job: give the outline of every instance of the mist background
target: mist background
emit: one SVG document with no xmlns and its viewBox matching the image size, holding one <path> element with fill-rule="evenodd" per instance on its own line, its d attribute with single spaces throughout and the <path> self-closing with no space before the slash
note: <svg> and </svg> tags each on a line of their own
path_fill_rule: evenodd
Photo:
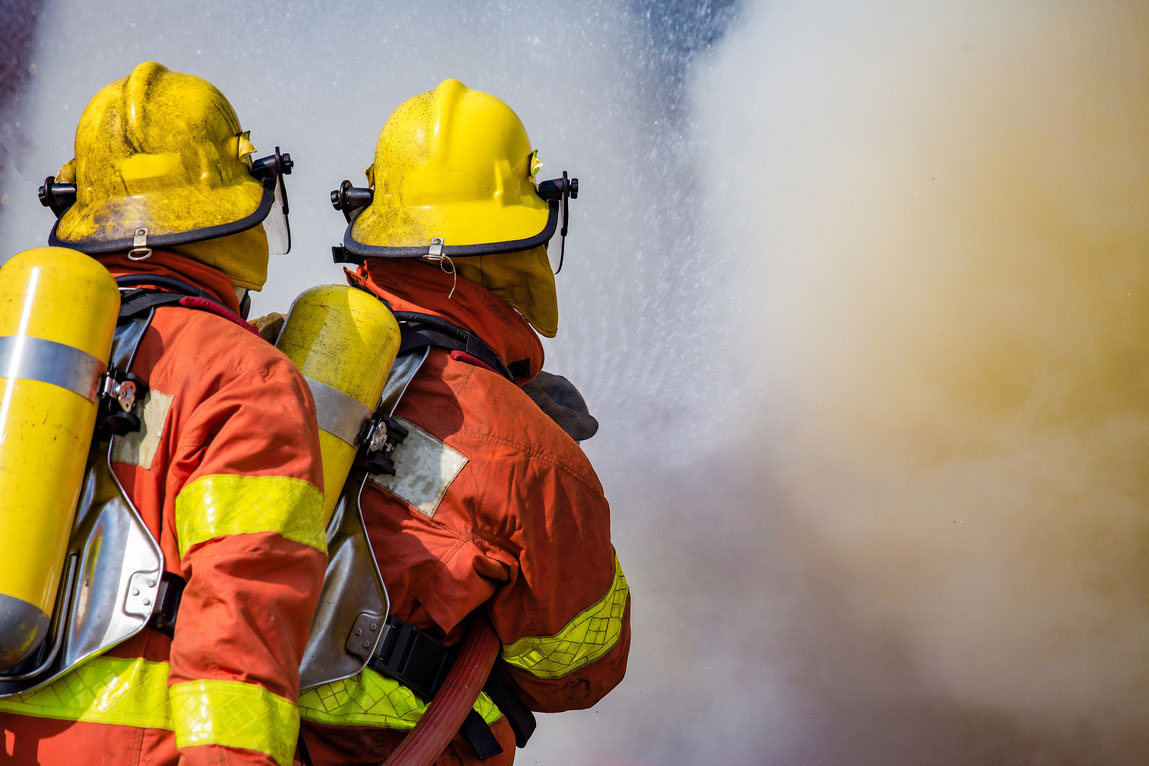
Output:
<svg viewBox="0 0 1149 766">
<path fill-rule="evenodd" d="M 326 196 L 344 177 L 361 185 L 380 127 L 395 105 L 451 76 L 501 97 L 519 113 L 549 173 L 580 177 L 559 287 L 561 326 L 545 365 L 578 383 L 603 428 L 585 446 L 612 500 L 614 540 L 633 592 L 634 643 L 627 680 L 593 710 L 542 717 L 521 764 L 1141 764 L 1149 760 L 1149 582 L 1146 449 L 1149 444 L 1149 271 L 1149 10 L 1142 2 L 1043 0 L 900 2 L 530 2 L 318 3 L 293 0 L 258 9 L 219 2 L 1 2 L 3 101 L 0 114 L 0 253 L 42 245 L 53 218 L 36 200 L 36 187 L 70 157 L 76 119 L 94 92 L 148 58 L 208 78 L 228 96 L 261 153 L 279 145 L 297 161 L 288 182 L 294 250 L 272 266 L 252 314 L 285 309 L 306 286 L 342 280 L 329 255 L 344 226 Z"/>
</svg>

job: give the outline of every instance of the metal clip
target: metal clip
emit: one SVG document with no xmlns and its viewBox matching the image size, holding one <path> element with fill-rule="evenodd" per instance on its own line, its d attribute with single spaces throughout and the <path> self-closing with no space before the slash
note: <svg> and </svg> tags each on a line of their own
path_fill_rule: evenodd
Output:
<svg viewBox="0 0 1149 766">
<path fill-rule="evenodd" d="M 427 257 L 435 259 L 441 259 L 443 255 L 442 250 L 444 242 L 443 238 L 435 237 L 431 241 L 427 254 Z"/>
<path fill-rule="evenodd" d="M 408 429 L 396 421 L 384 415 L 377 414 L 375 418 L 365 424 L 362 439 L 363 446 L 357 459 L 357 466 L 372 474 L 394 475 L 395 471 L 392 455 L 394 448 L 408 436 Z"/>
<path fill-rule="evenodd" d="M 116 401 L 124 412 L 131 412 L 137 399 L 137 387 L 134 381 L 127 380 L 120 383 L 115 386 L 114 396 Z"/>
<path fill-rule="evenodd" d="M 124 413 L 132 412 L 139 394 L 137 382 L 131 379 L 121 380 L 117 378 L 118 371 L 113 369 L 102 376 L 99 393 L 100 397 L 114 401 Z"/>
<path fill-rule="evenodd" d="M 387 636 L 391 629 L 385 622 L 385 616 L 369 612 L 362 612 L 357 615 L 356 620 L 348 637 L 345 647 L 348 653 L 366 662 L 376 653 L 382 640 Z"/>
<path fill-rule="evenodd" d="M 140 227 L 134 231 L 133 248 L 129 251 L 128 256 L 129 260 L 138 261 L 148 258 L 153 251 L 147 246 L 148 227 Z"/>
<path fill-rule="evenodd" d="M 390 451 L 387 444 L 388 431 L 386 421 L 380 420 L 372 422 L 366 440 L 367 448 L 369 452 L 384 451 Z"/>
</svg>

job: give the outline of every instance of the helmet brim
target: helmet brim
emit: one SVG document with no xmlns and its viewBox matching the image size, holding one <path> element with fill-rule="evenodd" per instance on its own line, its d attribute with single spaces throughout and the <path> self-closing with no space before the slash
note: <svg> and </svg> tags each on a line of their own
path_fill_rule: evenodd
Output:
<svg viewBox="0 0 1149 766">
<path fill-rule="evenodd" d="M 434 239 L 441 240 L 441 253 L 453 257 L 487 255 L 525 250 L 546 244 L 555 234 L 559 217 L 558 201 L 546 203 L 546 208 L 508 207 L 496 221 L 487 220 L 479 231 L 466 225 L 476 219 L 463 215 L 458 216 L 462 224 L 455 224 L 450 215 L 445 217 L 437 224 L 420 221 L 422 209 L 401 212 L 407 215 L 382 212 L 373 205 L 363 210 L 348 226 L 342 242 L 347 251 L 359 257 L 412 258 L 428 255 Z M 501 232 L 503 238 L 491 242 L 489 232 Z M 489 204 L 480 203 L 480 210 L 490 212 Z"/>
<path fill-rule="evenodd" d="M 160 193 L 113 198 L 86 205 L 78 202 L 65 211 L 52 228 L 49 238 L 50 245 L 69 247 L 91 254 L 113 253 L 131 249 L 134 245 L 136 230 L 147 228 L 147 247 L 166 247 L 231 235 L 254 227 L 266 219 L 275 202 L 275 185 L 253 180 L 238 185 L 214 189 L 184 188 L 177 195 L 170 190 Z M 194 222 L 188 222 L 191 212 L 196 216 Z"/>
</svg>

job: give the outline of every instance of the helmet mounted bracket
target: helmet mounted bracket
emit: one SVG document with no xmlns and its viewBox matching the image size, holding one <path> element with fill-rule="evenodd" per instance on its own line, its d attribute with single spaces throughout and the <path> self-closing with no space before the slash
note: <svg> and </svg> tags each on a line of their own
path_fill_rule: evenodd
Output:
<svg viewBox="0 0 1149 766">
<path fill-rule="evenodd" d="M 42 205 L 51 209 L 58 220 L 70 206 L 76 202 L 76 184 L 66 183 L 57 183 L 54 176 L 48 176 L 38 190 L 38 196 Z"/>
<path fill-rule="evenodd" d="M 347 222 L 351 223 L 360 212 L 372 203 L 374 194 L 373 189 L 353 186 L 350 181 L 345 179 L 341 183 L 339 188 L 330 192 L 330 200 L 334 209 L 342 211 Z"/>
<path fill-rule="evenodd" d="M 560 260 L 558 268 L 553 272 L 557 275 L 561 271 L 565 255 L 565 239 L 569 226 L 569 199 L 577 199 L 579 190 L 579 182 L 577 178 L 570 178 L 564 169 L 562 179 L 554 179 L 541 182 L 538 187 L 538 195 L 552 205 L 560 205 L 562 209 L 562 220 L 560 230 Z"/>
</svg>

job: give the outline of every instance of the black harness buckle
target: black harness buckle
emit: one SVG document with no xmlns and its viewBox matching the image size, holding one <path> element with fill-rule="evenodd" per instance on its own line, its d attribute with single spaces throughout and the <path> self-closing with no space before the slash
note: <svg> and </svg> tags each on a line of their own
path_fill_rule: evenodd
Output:
<svg viewBox="0 0 1149 766">
<path fill-rule="evenodd" d="M 174 637 L 174 629 L 179 606 L 186 583 L 182 577 L 168 571 L 164 571 L 161 576 L 154 610 L 147 626 L 153 628 L 170 637 Z"/>
<path fill-rule="evenodd" d="M 395 617 L 388 617 L 384 629 L 385 633 L 377 653 L 368 663 L 369 668 L 401 682 L 424 700 L 429 701 L 438 690 L 454 661 L 457 650 L 445 646 L 426 631 Z"/>
</svg>

